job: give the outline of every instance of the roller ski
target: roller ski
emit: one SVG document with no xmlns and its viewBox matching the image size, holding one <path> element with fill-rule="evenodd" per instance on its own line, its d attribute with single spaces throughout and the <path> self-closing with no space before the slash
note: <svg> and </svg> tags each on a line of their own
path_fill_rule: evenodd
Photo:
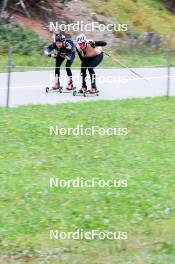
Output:
<svg viewBox="0 0 175 264">
<path fill-rule="evenodd" d="M 83 95 L 85 97 L 88 95 L 94 95 L 99 96 L 99 92 L 96 87 L 91 87 L 91 88 L 89 91 L 86 86 L 82 86 L 82 88 L 78 91 L 75 89 L 73 92 L 73 96 L 79 95 Z"/>
<path fill-rule="evenodd" d="M 47 86 L 45 90 L 47 94 L 50 90 L 51 91 L 62 93 L 63 87 L 59 85 L 61 84 L 57 83 L 54 83 L 52 86 L 52 87 Z"/>
</svg>

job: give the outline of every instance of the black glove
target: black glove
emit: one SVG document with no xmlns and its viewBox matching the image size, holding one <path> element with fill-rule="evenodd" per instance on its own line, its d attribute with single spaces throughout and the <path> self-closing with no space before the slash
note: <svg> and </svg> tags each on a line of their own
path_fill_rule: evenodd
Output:
<svg viewBox="0 0 175 264">
<path fill-rule="evenodd" d="M 95 41 L 90 40 L 89 43 L 91 46 L 91 47 L 95 48 Z"/>
<path fill-rule="evenodd" d="M 55 58 L 57 58 L 57 54 L 54 53 L 50 55 L 50 57 Z"/>
</svg>

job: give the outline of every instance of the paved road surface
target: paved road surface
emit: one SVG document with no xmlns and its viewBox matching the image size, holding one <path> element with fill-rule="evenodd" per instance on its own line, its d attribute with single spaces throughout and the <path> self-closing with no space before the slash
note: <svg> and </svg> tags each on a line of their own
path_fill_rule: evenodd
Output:
<svg viewBox="0 0 175 264">
<path fill-rule="evenodd" d="M 98 69 L 96 70 L 98 78 L 98 87 L 100 91 L 100 97 L 92 96 L 85 98 L 82 96 L 73 97 L 72 94 L 65 93 L 61 94 L 53 92 L 46 94 L 45 92 L 45 88 L 51 81 L 53 77 L 53 71 L 44 71 L 22 72 L 18 72 L 12 73 L 11 80 L 10 102 L 10 106 L 14 106 L 32 104 L 53 104 L 65 102 L 73 102 L 106 99 L 138 98 L 160 96 L 166 95 L 167 72 L 167 68 L 138 68 L 140 69 L 133 69 L 149 80 L 149 84 L 143 80 L 136 77 L 131 73 L 124 69 Z M 5 106 L 7 87 L 7 74 L 1 72 L 0 77 L 0 106 Z M 171 71 L 171 84 L 170 95 L 175 95 L 175 67 Z M 73 70 L 76 85 L 80 88 L 81 79 L 78 70 Z M 62 70 L 63 77 L 66 78 L 64 70 Z"/>
</svg>

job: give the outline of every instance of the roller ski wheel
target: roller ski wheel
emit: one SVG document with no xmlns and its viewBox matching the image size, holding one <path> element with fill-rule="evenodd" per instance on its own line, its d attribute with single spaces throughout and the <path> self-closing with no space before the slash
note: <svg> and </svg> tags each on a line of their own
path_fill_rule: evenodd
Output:
<svg viewBox="0 0 175 264">
<path fill-rule="evenodd" d="M 76 87 L 69 88 L 67 87 L 65 88 L 67 92 L 72 92 L 77 89 L 76 88 Z"/>
<path fill-rule="evenodd" d="M 59 91 L 59 93 L 62 93 L 63 91 L 63 87 L 60 86 Z"/>
<path fill-rule="evenodd" d="M 48 93 L 49 93 L 49 91 L 57 92 L 62 93 L 63 87 L 61 86 L 57 88 L 53 87 L 48 87 L 48 85 L 45 89 L 45 92 Z"/>
<path fill-rule="evenodd" d="M 99 92 L 100 91 L 96 90 L 96 96 L 99 96 Z"/>
<path fill-rule="evenodd" d="M 84 90 L 84 91 L 81 89 L 77 91 L 76 87 L 74 87 L 72 95 L 73 93 L 73 96 L 80 95 L 84 96 L 85 98 L 86 96 L 86 92 L 88 92 Z"/>
<path fill-rule="evenodd" d="M 59 85 L 61 84 L 56 83 L 54 84 L 53 84 L 51 88 L 53 92 L 54 91 L 59 91 L 63 88 Z"/>
<path fill-rule="evenodd" d="M 73 92 L 73 96 L 76 96 L 77 94 L 77 92 L 74 88 Z"/>
<path fill-rule="evenodd" d="M 86 87 L 82 87 L 78 92 L 78 94 L 83 95 L 85 97 L 86 97 L 87 89 Z"/>
</svg>

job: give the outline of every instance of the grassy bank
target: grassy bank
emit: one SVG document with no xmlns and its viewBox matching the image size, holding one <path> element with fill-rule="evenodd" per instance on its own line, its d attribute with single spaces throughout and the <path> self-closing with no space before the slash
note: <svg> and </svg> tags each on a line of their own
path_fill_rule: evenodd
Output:
<svg viewBox="0 0 175 264">
<path fill-rule="evenodd" d="M 87 2 L 90 4 L 91 8 L 95 9 L 97 14 L 101 14 L 105 16 L 110 17 L 121 23 L 127 23 L 129 27 L 131 34 L 137 34 L 145 32 L 154 32 L 165 37 L 166 36 L 171 36 L 171 39 L 169 43 L 173 48 L 175 45 L 175 33 L 174 35 L 175 27 L 175 15 L 166 9 L 165 5 L 164 5 L 163 1 L 147 0 L 135 0 L 137 1 L 129 0 L 118 1 L 114 0 L 104 1 L 97 0 L 99 1 L 88 0 Z"/>
<path fill-rule="evenodd" d="M 175 97 L 168 101 L 163 98 L 150 99 L 94 102 L 87 103 L 65 104 L 54 106 L 26 106 L 7 110 L 0 108 L 0 178 L 1 182 L 0 203 L 1 216 L 0 223 L 0 258 L 3 263 L 56 263 L 97 264 L 110 263 L 131 264 L 148 263 L 167 264 L 175 262 L 174 213 L 174 177 L 175 165 L 174 136 L 174 127 Z M 49 233 L 50 229 L 64 231 L 74 231 L 78 229 L 107 231 L 128 231 L 128 240 L 109 240 L 101 241 L 97 239 L 89 241 L 83 240 L 49 240 Z M 79 124 L 88 127 L 95 125 L 102 127 L 128 127 L 128 136 L 62 136 L 49 136 L 49 126 L 70 127 L 75 127 Z M 49 177 L 57 177 L 61 179 L 73 179 L 80 177 L 87 179 L 96 178 L 105 180 L 112 179 L 128 181 L 128 187 L 124 188 L 57 188 L 49 189 Z"/>
</svg>

